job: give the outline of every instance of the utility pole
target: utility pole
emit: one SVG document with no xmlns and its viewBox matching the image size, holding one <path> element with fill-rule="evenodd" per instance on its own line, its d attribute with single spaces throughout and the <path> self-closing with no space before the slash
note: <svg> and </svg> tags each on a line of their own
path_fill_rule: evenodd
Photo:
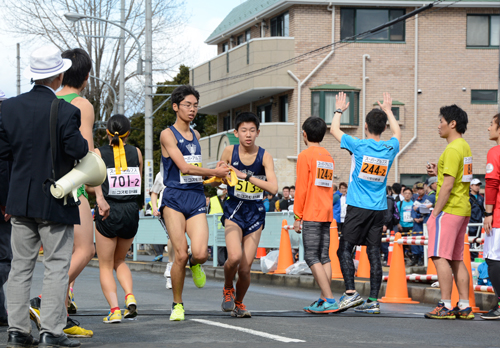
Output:
<svg viewBox="0 0 500 348">
<path fill-rule="evenodd" d="M 119 95 L 118 108 L 118 112 L 123 115 L 125 113 L 124 109 L 125 97 L 125 42 L 125 32 L 122 28 L 120 31 L 120 66 L 119 89 Z M 121 0 L 121 26 L 124 27 L 125 25 L 125 0 Z"/>
<path fill-rule="evenodd" d="M 21 44 L 17 43 L 17 82 L 17 95 L 20 95 L 21 93 L 21 84 L 20 65 L 20 45 Z"/>
<path fill-rule="evenodd" d="M 153 153 L 153 141 L 152 137 L 153 131 L 153 123 L 152 114 L 153 110 L 152 89 L 152 0 L 146 0 L 145 21 L 145 117 L 145 165 L 144 176 L 145 176 L 144 185 L 145 207 L 150 200 L 150 198 L 148 190 L 152 187 L 154 178 Z"/>
</svg>

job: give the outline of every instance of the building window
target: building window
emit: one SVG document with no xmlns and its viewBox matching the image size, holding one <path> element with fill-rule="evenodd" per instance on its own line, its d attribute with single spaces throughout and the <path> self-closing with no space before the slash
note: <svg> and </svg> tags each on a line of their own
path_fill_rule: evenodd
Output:
<svg viewBox="0 0 500 348">
<path fill-rule="evenodd" d="M 341 11 L 341 40 L 349 40 L 354 36 L 365 32 L 378 26 L 404 15 L 406 11 L 403 9 L 343 9 Z M 374 34 L 365 35 L 355 39 L 356 41 L 405 42 L 405 21 L 402 21 Z"/>
<path fill-rule="evenodd" d="M 247 42 L 251 40 L 251 29 L 247 29 L 245 32 L 245 41 Z"/>
<path fill-rule="evenodd" d="M 228 115 L 223 118 L 223 131 L 226 131 L 231 129 L 231 117 L 229 113 L 228 114 Z"/>
<path fill-rule="evenodd" d="M 223 53 L 227 51 L 228 51 L 228 42 L 226 42 L 222 44 L 222 51 Z"/>
<path fill-rule="evenodd" d="M 498 47 L 500 42 L 500 15 L 467 15 L 467 47 Z"/>
<path fill-rule="evenodd" d="M 395 118 L 395 119 L 399 121 L 400 119 L 400 108 L 398 107 L 392 107 L 391 110 Z"/>
<path fill-rule="evenodd" d="M 286 12 L 284 13 L 271 19 L 271 36 L 276 37 L 274 36 L 288 37 L 289 35 L 289 14 L 290 13 Z"/>
<path fill-rule="evenodd" d="M 328 125 L 330 125 L 336 108 L 335 96 L 341 91 L 313 91 L 311 99 L 311 109 L 312 115 L 323 118 Z M 358 125 L 359 123 L 358 119 L 359 107 L 359 91 L 345 91 L 346 95 L 346 102 L 350 103 L 348 109 L 342 114 L 340 123 L 343 125 Z"/>
<path fill-rule="evenodd" d="M 261 123 L 271 122 L 272 120 L 272 104 L 270 103 L 262 105 L 261 105 L 257 107 L 257 116 L 261 118 L 260 119 Z"/>
<path fill-rule="evenodd" d="M 244 41 L 244 35 L 242 34 L 243 35 L 239 35 L 237 38 L 237 45 L 241 45 Z"/>
<path fill-rule="evenodd" d="M 497 104 L 498 102 L 498 90 L 471 90 L 471 104 Z"/>
<path fill-rule="evenodd" d="M 289 107 L 288 100 L 288 95 L 284 95 L 279 97 L 280 111 L 280 122 L 288 122 L 288 111 Z"/>
</svg>

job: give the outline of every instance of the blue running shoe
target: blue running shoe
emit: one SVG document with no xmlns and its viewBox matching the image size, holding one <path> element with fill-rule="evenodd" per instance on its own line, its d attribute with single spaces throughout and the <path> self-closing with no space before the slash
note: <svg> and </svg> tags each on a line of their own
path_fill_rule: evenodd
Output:
<svg viewBox="0 0 500 348">
<path fill-rule="evenodd" d="M 339 300 L 339 307 L 341 311 L 344 311 L 352 307 L 356 307 L 362 304 L 363 300 L 360 295 L 356 292 L 350 295 L 346 293 L 343 294 Z"/>
<path fill-rule="evenodd" d="M 310 305 L 303 308 L 304 311 L 310 313 L 312 313 L 311 309 L 316 307 L 321 304 L 321 303 L 325 301 L 321 299 L 318 300 L 314 302 Z"/>
<path fill-rule="evenodd" d="M 154 262 L 162 262 L 163 258 L 163 255 L 158 255 L 151 261 Z"/>
<path fill-rule="evenodd" d="M 380 314 L 380 305 L 378 301 L 374 301 L 369 303 L 365 300 L 362 304 L 354 309 L 355 312 L 358 312 L 372 314 Z"/>
<path fill-rule="evenodd" d="M 326 301 L 322 301 L 321 304 L 316 304 L 318 305 L 314 307 L 310 307 L 310 313 L 319 314 L 326 314 L 338 312 L 340 311 L 340 309 L 336 301 L 332 303 Z"/>
</svg>

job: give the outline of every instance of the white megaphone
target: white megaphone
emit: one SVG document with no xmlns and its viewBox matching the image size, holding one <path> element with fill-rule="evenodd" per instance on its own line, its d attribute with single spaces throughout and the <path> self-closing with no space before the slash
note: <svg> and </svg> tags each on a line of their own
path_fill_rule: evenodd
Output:
<svg viewBox="0 0 500 348">
<path fill-rule="evenodd" d="M 67 205 L 67 195 L 72 194 L 76 202 L 78 201 L 77 192 L 78 188 L 84 184 L 92 187 L 101 185 L 105 181 L 107 174 L 107 169 L 105 163 L 98 155 L 93 152 L 89 152 L 72 170 L 55 182 L 55 185 L 50 185 L 50 193 L 57 199 L 64 198 L 64 204 Z"/>
</svg>

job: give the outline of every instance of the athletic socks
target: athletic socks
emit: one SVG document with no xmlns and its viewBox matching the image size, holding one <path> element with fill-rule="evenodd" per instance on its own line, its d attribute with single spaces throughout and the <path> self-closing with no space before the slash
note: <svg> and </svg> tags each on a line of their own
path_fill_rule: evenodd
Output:
<svg viewBox="0 0 500 348">
<path fill-rule="evenodd" d="M 130 293 L 128 293 L 129 294 L 126 294 L 125 299 L 126 301 L 128 297 L 134 294 Z"/>
<path fill-rule="evenodd" d="M 174 309 L 174 307 L 178 304 L 180 303 L 177 303 L 173 302 L 172 305 L 172 309 Z M 182 301 L 180 304 L 183 305 Z"/>
<path fill-rule="evenodd" d="M 452 309 L 451 300 L 445 300 L 441 299 L 441 302 L 443 302 L 445 307 L 448 309 Z"/>
<path fill-rule="evenodd" d="M 369 297 L 367 301 L 367 303 L 375 302 L 378 300 L 375 298 Z"/>
<path fill-rule="evenodd" d="M 120 310 L 120 308 L 118 307 L 113 307 L 115 308 L 111 308 L 110 311 L 112 313 L 113 313 L 118 310 L 119 312 Z"/>
<path fill-rule="evenodd" d="M 325 299 L 327 303 L 335 303 L 336 302 L 334 298 L 325 298 L 324 301 Z"/>
<path fill-rule="evenodd" d="M 464 309 L 470 306 L 469 304 L 469 300 L 464 300 L 460 299 L 458 303 L 459 310 L 460 309 Z"/>
</svg>

